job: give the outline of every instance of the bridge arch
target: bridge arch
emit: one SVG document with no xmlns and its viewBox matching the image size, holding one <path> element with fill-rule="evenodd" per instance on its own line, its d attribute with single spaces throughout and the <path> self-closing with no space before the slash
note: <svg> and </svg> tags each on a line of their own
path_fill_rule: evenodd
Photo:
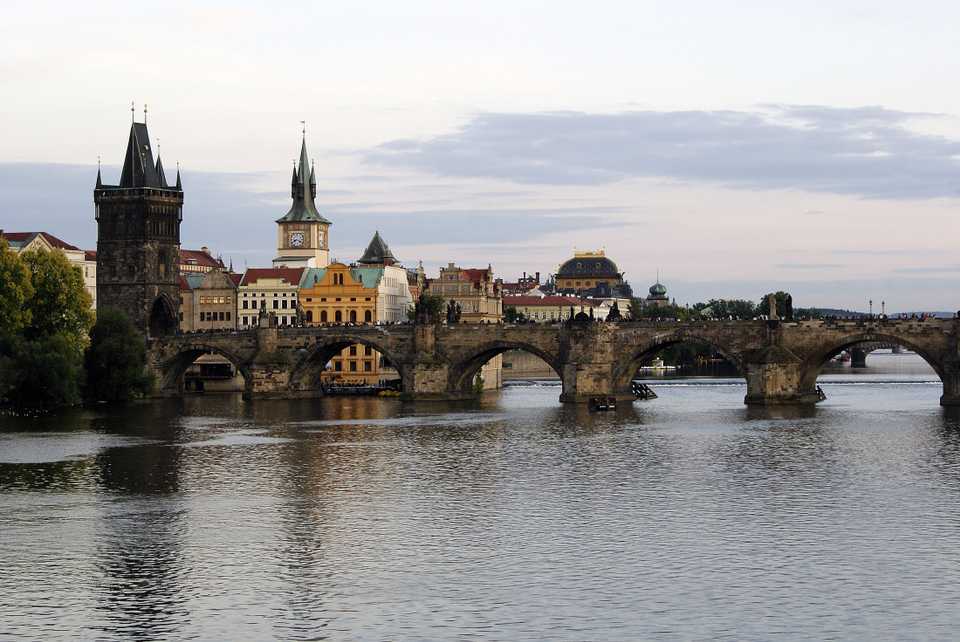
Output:
<svg viewBox="0 0 960 642">
<path fill-rule="evenodd" d="M 563 382 L 563 368 L 557 355 L 551 354 L 530 343 L 520 341 L 500 340 L 495 340 L 484 343 L 472 348 L 469 352 L 456 359 L 451 365 L 448 372 L 450 391 L 459 394 L 473 394 L 473 386 L 477 375 L 485 364 L 496 356 L 512 350 L 520 350 L 538 357 L 550 366 Z"/>
<path fill-rule="evenodd" d="M 205 343 L 190 343 L 178 347 L 177 352 L 172 356 L 164 360 L 160 366 L 161 381 L 159 386 L 162 393 L 182 393 L 184 385 L 184 375 L 189 367 L 200 357 L 207 354 L 215 354 L 227 359 L 242 376 L 244 381 L 244 390 L 249 391 L 252 386 L 252 378 L 246 361 L 236 353 L 213 344 Z"/>
<path fill-rule="evenodd" d="M 289 376 L 288 389 L 293 392 L 304 392 L 319 389 L 320 375 L 328 363 L 345 349 L 355 345 L 367 346 L 378 353 L 388 363 L 397 369 L 402 388 L 406 369 L 404 361 L 397 356 L 392 349 L 383 342 L 365 335 L 353 333 L 334 337 L 322 338 L 309 347 L 298 350 Z"/>
<path fill-rule="evenodd" d="M 735 367 L 739 375 L 745 377 L 745 365 L 743 357 L 739 352 L 709 336 L 700 332 L 678 331 L 662 334 L 636 344 L 628 345 L 622 356 L 615 365 L 614 372 L 614 390 L 624 393 L 629 392 L 631 383 L 640 367 L 647 361 L 663 350 L 676 345 L 685 344 L 698 344 L 705 345 L 722 356 Z"/>
<path fill-rule="evenodd" d="M 913 340 L 892 333 L 884 332 L 865 331 L 851 334 L 818 346 L 804 359 L 802 368 L 801 389 L 805 391 L 815 391 L 817 378 L 828 361 L 842 352 L 861 344 L 873 344 L 878 343 L 899 345 L 911 350 L 920 356 L 936 373 L 941 381 L 945 381 L 945 367 L 941 358 Z"/>
</svg>

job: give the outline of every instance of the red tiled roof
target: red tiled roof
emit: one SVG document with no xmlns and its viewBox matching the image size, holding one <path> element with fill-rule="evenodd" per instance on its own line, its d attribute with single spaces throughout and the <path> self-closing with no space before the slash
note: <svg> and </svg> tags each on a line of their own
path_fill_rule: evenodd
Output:
<svg viewBox="0 0 960 642">
<path fill-rule="evenodd" d="M 236 273 L 228 273 L 229 278 L 232 280 L 235 286 L 239 286 L 242 280 L 244 275 Z"/>
<path fill-rule="evenodd" d="M 225 267 L 221 261 L 206 252 L 199 250 L 180 249 L 180 263 L 185 264 L 196 265 L 213 268 L 221 268 Z"/>
<path fill-rule="evenodd" d="M 184 276 L 180 275 L 178 278 L 179 288 L 182 291 L 188 291 L 191 289 L 188 282 Z"/>
<path fill-rule="evenodd" d="M 52 247 L 66 250 L 79 251 L 79 248 L 69 244 L 58 238 L 46 232 L 3 232 L 3 237 L 9 240 L 24 243 L 28 242 L 38 235 L 42 236 Z"/>
<path fill-rule="evenodd" d="M 299 285 L 304 268 L 284 268 L 250 268 L 244 273 L 239 285 L 251 285 L 255 283 L 260 279 L 282 279 L 293 285 Z"/>
<path fill-rule="evenodd" d="M 590 307 L 597 307 L 601 303 L 590 299 L 579 299 L 574 297 L 560 296 L 547 296 L 543 297 L 529 296 L 503 296 L 502 303 L 504 307 L 511 306 L 521 306 L 532 307 L 536 306 L 551 307 L 561 307 L 578 306 L 582 305 Z"/>
<path fill-rule="evenodd" d="M 97 250 L 85 250 L 84 252 L 85 256 L 85 260 L 90 261 L 96 261 L 97 255 Z"/>
<path fill-rule="evenodd" d="M 489 269 L 470 269 L 466 268 L 461 270 L 471 282 L 475 282 L 485 280 L 489 277 Z"/>
</svg>

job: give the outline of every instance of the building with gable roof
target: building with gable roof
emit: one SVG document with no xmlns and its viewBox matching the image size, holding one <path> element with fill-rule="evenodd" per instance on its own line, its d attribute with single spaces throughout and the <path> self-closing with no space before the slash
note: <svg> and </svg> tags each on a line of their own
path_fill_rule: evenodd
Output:
<svg viewBox="0 0 960 642">
<path fill-rule="evenodd" d="M 237 288 L 237 321 L 239 329 L 246 329 L 258 325 L 260 312 L 264 309 L 275 317 L 277 325 L 286 326 L 296 324 L 298 315 L 298 291 L 304 268 L 250 268 L 245 271 Z"/>
<path fill-rule="evenodd" d="M 329 263 L 329 228 L 332 223 L 319 212 L 315 204 L 316 190 L 316 182 L 315 171 L 308 160 L 304 133 L 298 164 L 294 167 L 291 185 L 292 204 L 287 213 L 277 221 L 277 256 L 273 260 L 274 267 L 305 268 L 310 267 L 326 267 Z"/>
<path fill-rule="evenodd" d="M 237 326 L 237 290 L 241 275 L 236 275 L 220 270 L 215 270 L 203 273 L 194 272 L 181 275 L 179 279 L 180 287 L 180 302 L 179 325 L 181 332 L 189 332 L 209 330 L 235 330 Z"/>
</svg>

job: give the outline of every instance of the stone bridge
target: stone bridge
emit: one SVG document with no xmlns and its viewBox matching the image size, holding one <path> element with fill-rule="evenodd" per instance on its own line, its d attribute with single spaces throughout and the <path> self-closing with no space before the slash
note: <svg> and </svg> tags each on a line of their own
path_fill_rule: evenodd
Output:
<svg viewBox="0 0 960 642">
<path fill-rule="evenodd" d="M 291 398 L 321 395 L 320 374 L 332 357 L 351 344 L 370 345 L 399 371 L 405 399 L 459 399 L 474 396 L 472 381 L 482 365 L 492 357 L 508 350 L 524 350 L 541 358 L 557 372 L 562 382 L 561 402 L 584 402 L 599 394 L 632 400 L 630 384 L 639 366 L 662 349 L 678 343 L 706 344 L 735 364 L 748 384 L 744 403 L 766 405 L 815 403 L 817 376 L 823 365 L 840 352 L 861 344 L 901 345 L 924 357 L 943 381 L 942 405 L 960 405 L 960 353 L 958 349 L 959 319 L 877 320 L 844 321 L 750 321 L 589 323 L 582 325 L 401 325 L 325 326 L 290 328 L 264 327 L 243 331 L 182 334 L 149 340 L 149 367 L 154 374 L 157 395 L 181 394 L 185 369 L 201 354 L 219 354 L 233 363 L 245 380 L 245 394 L 251 398 Z"/>
</svg>

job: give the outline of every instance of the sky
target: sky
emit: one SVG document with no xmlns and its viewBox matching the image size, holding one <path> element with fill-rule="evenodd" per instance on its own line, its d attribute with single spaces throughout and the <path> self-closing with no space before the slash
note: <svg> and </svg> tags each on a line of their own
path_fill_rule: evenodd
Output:
<svg viewBox="0 0 960 642">
<path fill-rule="evenodd" d="M 604 249 L 640 293 L 659 277 L 680 304 L 714 297 L 759 299 L 768 290 L 789 290 L 796 304 L 866 310 L 869 300 L 886 301 L 887 311 L 960 309 L 960 86 L 959 3 L 924 0 L 913 2 L 554 2 L 232 2 L 40 2 L 6 5 L 0 28 L 0 127 L 0 230 L 47 231 L 83 248 L 96 247 L 91 194 L 99 156 L 106 182 L 117 182 L 134 101 L 138 122 L 147 103 L 149 129 L 169 175 L 180 162 L 185 193 L 183 247 L 207 246 L 239 268 L 268 265 L 275 252 L 275 222 L 288 208 L 290 168 L 300 146 L 302 120 L 318 178 L 318 207 L 332 222 L 332 256 L 355 261 L 376 229 L 408 267 L 420 261 L 434 276 L 439 265 L 487 266 L 508 281 L 524 272 L 548 274 L 577 250 Z"/>
</svg>

